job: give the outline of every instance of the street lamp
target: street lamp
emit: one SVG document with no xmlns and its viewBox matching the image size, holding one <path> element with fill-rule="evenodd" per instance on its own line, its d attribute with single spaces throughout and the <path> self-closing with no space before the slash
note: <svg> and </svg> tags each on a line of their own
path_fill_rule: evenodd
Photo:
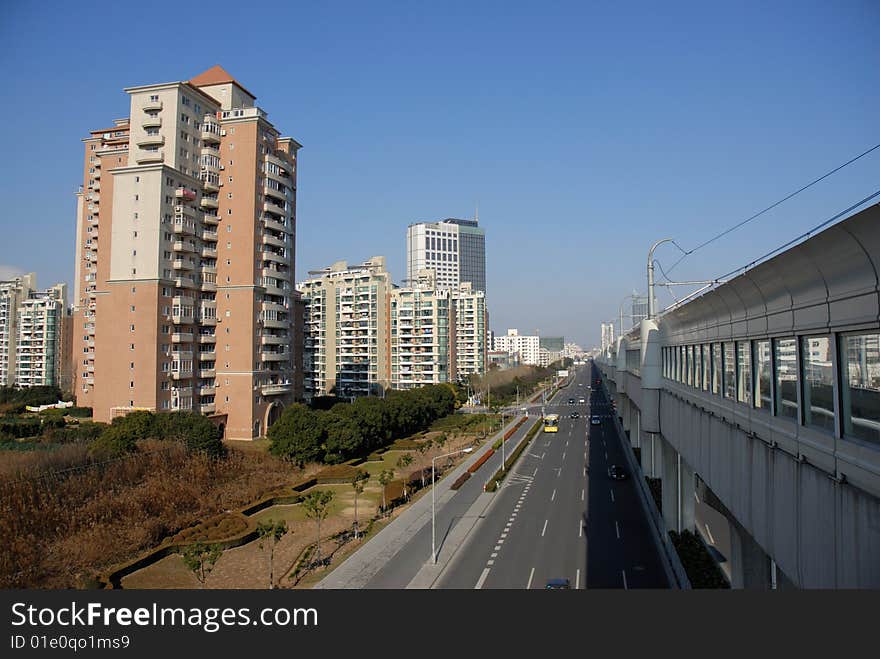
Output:
<svg viewBox="0 0 880 659">
<path fill-rule="evenodd" d="M 473 451 L 472 447 L 460 449 L 443 455 L 432 457 L 432 563 L 436 565 L 435 524 L 435 461 L 440 458 L 444 458 L 461 453 L 469 453 Z"/>
</svg>

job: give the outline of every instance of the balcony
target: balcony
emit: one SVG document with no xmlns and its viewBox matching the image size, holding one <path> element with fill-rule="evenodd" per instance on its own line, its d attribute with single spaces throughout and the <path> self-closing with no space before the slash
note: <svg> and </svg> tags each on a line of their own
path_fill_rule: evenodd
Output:
<svg viewBox="0 0 880 659">
<path fill-rule="evenodd" d="M 200 163 L 200 172 L 205 173 L 219 174 L 220 169 L 218 165 L 211 164 L 207 163 Z"/>
<path fill-rule="evenodd" d="M 172 369 L 170 372 L 172 379 L 177 380 L 187 379 L 191 379 L 193 375 L 192 369 L 187 370 L 177 369 Z"/>
<path fill-rule="evenodd" d="M 143 148 L 157 146 L 163 146 L 165 142 L 165 137 L 160 134 L 155 135 L 146 135 L 140 138 L 136 141 L 136 145 L 140 148 Z"/>
<path fill-rule="evenodd" d="M 158 112 L 162 110 L 163 104 L 161 100 L 147 100 L 143 106 L 143 111 L 147 113 Z"/>
<path fill-rule="evenodd" d="M 216 357 L 216 351 L 202 351 L 199 355 L 199 361 L 215 361 Z"/>
<path fill-rule="evenodd" d="M 172 339 L 172 343 L 191 343 L 193 340 L 193 332 L 176 332 L 171 335 Z"/>
<path fill-rule="evenodd" d="M 289 361 L 291 358 L 291 352 L 261 352 L 261 360 L 268 362 L 274 362 Z"/>
<path fill-rule="evenodd" d="M 198 334 L 198 342 L 201 344 L 211 344 L 215 343 L 216 339 L 215 334 Z"/>
<path fill-rule="evenodd" d="M 268 229 L 283 233 L 290 234 L 292 233 L 292 229 L 285 224 L 268 218 L 263 218 L 263 225 Z"/>
<path fill-rule="evenodd" d="M 273 187 L 268 185 L 263 185 L 263 191 L 266 196 L 269 197 L 280 200 L 282 205 L 286 199 L 285 191 L 278 190 Z"/>
<path fill-rule="evenodd" d="M 172 322 L 178 325 L 187 325 L 195 323 L 195 318 L 191 315 L 177 315 L 171 314 Z"/>
<path fill-rule="evenodd" d="M 289 393 L 292 391 L 292 384 L 288 383 L 283 384 L 269 384 L 261 386 L 261 393 L 264 395 L 281 395 Z"/>
<path fill-rule="evenodd" d="M 203 246 L 201 250 L 201 256 L 203 257 L 216 259 L 218 254 L 216 247 Z"/>
<path fill-rule="evenodd" d="M 138 165 L 139 164 L 160 163 L 164 161 L 164 150 L 158 150 L 154 151 L 140 151 L 136 154 L 135 159 Z"/>
<path fill-rule="evenodd" d="M 143 120 L 141 124 L 142 128 L 146 129 L 153 128 L 160 128 L 162 125 L 162 121 L 161 117 L 157 116 L 148 116 Z"/>
<path fill-rule="evenodd" d="M 189 243 L 182 241 L 177 241 L 172 244 L 172 250 L 176 252 L 193 253 L 197 252 L 195 246 Z"/>
<path fill-rule="evenodd" d="M 219 157 L 220 153 L 219 141 L 215 143 L 203 143 L 201 150 L 201 154 L 206 155 L 211 155 Z"/>
<path fill-rule="evenodd" d="M 193 351 L 182 350 L 180 351 L 172 351 L 170 354 L 172 358 L 179 361 L 186 360 L 192 361 L 193 357 Z"/>
<path fill-rule="evenodd" d="M 201 378 L 211 378 L 215 377 L 216 373 L 216 369 L 213 368 L 207 369 L 200 368 L 198 371 L 198 376 Z M 204 391 L 204 386 L 202 389 L 202 393 L 206 393 Z M 211 393 L 213 393 L 213 387 L 211 387 Z"/>
<path fill-rule="evenodd" d="M 195 222 L 174 222 L 172 225 L 172 230 L 175 234 L 182 235 L 195 235 Z"/>
<path fill-rule="evenodd" d="M 281 329 L 288 329 L 290 326 L 290 320 L 271 320 L 267 319 L 262 321 L 264 327 L 268 328 Z"/>
<path fill-rule="evenodd" d="M 196 194 L 192 191 L 188 189 L 184 188 L 179 188 L 175 190 L 175 198 L 181 200 L 182 200 L 186 203 L 193 202 L 196 198 Z"/>
<path fill-rule="evenodd" d="M 217 209 L 219 206 L 219 200 L 214 197 L 203 197 L 200 202 L 200 206 L 203 208 Z"/>
<path fill-rule="evenodd" d="M 200 138 L 204 143 L 219 144 L 221 140 L 219 132 L 219 126 L 212 124 L 205 122 L 200 133 Z M 208 130 L 204 130 L 207 126 Z"/>
<path fill-rule="evenodd" d="M 199 409 L 201 413 L 206 414 L 215 413 L 215 403 L 211 403 L 204 403 L 200 404 Z"/>
<path fill-rule="evenodd" d="M 201 236 L 202 239 L 208 241 L 218 241 L 218 231 L 211 229 L 203 229 Z"/>
<path fill-rule="evenodd" d="M 284 335 L 262 335 L 260 338 L 261 344 L 266 345 L 286 345 L 289 341 L 289 337 Z"/>
<path fill-rule="evenodd" d="M 216 326 L 217 322 L 216 316 L 199 316 L 199 324 L 210 327 Z"/>
<path fill-rule="evenodd" d="M 219 224 L 220 220 L 219 216 L 215 214 L 209 213 L 206 212 L 203 218 L 203 224 L 208 225 L 215 226 Z"/>
<path fill-rule="evenodd" d="M 219 192 L 220 187 L 219 183 L 205 176 L 202 180 L 203 189 L 207 192 L 211 192 L 215 193 Z"/>
<path fill-rule="evenodd" d="M 267 250 L 262 250 L 262 256 L 263 260 L 287 265 L 290 261 L 290 257 L 286 256 Z"/>
<path fill-rule="evenodd" d="M 282 238 L 280 239 L 275 236 L 268 234 L 262 234 L 262 242 L 263 244 L 275 246 L 280 248 L 284 248 L 288 247 L 287 242 Z"/>
<path fill-rule="evenodd" d="M 217 289 L 216 282 L 212 281 L 203 280 L 200 281 L 199 287 L 201 291 L 208 292 L 215 292 Z"/>
<path fill-rule="evenodd" d="M 267 200 L 263 206 L 264 211 L 272 213 L 279 215 L 283 217 L 286 216 L 286 212 L 283 207 L 281 207 L 275 203 Z"/>
<path fill-rule="evenodd" d="M 175 279 L 175 285 L 179 288 L 186 288 L 193 289 L 196 287 L 194 279 L 192 277 L 177 276 Z"/>
<path fill-rule="evenodd" d="M 195 268 L 194 264 L 188 259 L 175 259 L 172 264 L 172 267 L 177 270 L 182 270 L 193 271 Z"/>
</svg>

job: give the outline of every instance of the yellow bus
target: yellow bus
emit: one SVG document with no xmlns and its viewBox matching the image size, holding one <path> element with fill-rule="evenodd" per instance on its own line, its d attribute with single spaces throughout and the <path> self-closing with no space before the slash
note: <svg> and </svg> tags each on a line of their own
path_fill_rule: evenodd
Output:
<svg viewBox="0 0 880 659">
<path fill-rule="evenodd" d="M 552 432 L 558 432 L 559 416 L 558 414 L 546 414 L 543 419 L 543 432 L 547 433 Z"/>
</svg>

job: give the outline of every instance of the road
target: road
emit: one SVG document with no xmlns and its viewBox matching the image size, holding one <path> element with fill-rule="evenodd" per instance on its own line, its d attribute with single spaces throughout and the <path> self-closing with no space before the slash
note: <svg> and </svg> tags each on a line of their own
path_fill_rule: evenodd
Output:
<svg viewBox="0 0 880 659">
<path fill-rule="evenodd" d="M 580 368 L 572 384 L 560 391 L 546 407 L 546 413 L 560 413 L 559 433 L 539 433 L 494 500 L 438 581 L 437 588 L 544 588 L 550 578 L 568 578 L 572 588 L 665 588 L 669 586 L 647 522 L 632 481 L 612 481 L 607 474 L 609 464 L 626 464 L 610 415 L 614 412 L 600 389 L 591 387 L 597 376 L 591 367 Z M 568 405 L 569 398 L 587 397 L 587 404 Z M 602 417 L 601 425 L 590 425 L 591 413 Z M 580 412 L 580 419 L 569 418 L 572 411 Z"/>
</svg>

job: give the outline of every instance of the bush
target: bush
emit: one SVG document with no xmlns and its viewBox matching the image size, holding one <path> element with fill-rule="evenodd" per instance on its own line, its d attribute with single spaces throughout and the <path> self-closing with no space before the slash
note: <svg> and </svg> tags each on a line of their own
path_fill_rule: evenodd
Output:
<svg viewBox="0 0 880 659">
<path fill-rule="evenodd" d="M 724 575 L 707 549 L 701 538 L 688 529 L 679 534 L 671 530 L 669 534 L 678 555 L 684 567 L 693 588 L 711 589 L 724 589 L 731 588 Z"/>
<path fill-rule="evenodd" d="M 89 448 L 90 453 L 95 456 L 101 458 L 110 458 L 136 452 L 137 451 L 136 438 L 127 428 L 119 425 L 112 425 L 104 430 L 91 444 Z"/>
<path fill-rule="evenodd" d="M 469 479 L 471 475 L 469 471 L 466 471 L 457 479 L 454 482 L 449 488 L 453 490 L 457 490 Z"/>
<path fill-rule="evenodd" d="M 90 407 L 72 407 L 65 410 L 67 416 L 75 417 L 80 418 L 89 418 L 93 416 L 93 409 Z"/>
<path fill-rule="evenodd" d="M 40 435 L 42 431 L 42 425 L 39 419 L 35 418 L 31 418 L 25 419 L 13 417 L 5 417 L 0 422 L 0 441 L 6 441 L 29 437 L 35 437 Z"/>
</svg>

